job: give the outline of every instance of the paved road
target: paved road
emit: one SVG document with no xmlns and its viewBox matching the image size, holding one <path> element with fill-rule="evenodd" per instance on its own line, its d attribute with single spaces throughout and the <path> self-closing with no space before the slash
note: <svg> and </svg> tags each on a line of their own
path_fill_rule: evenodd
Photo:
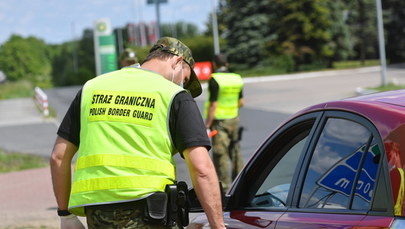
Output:
<svg viewBox="0 0 405 229">
<path fill-rule="evenodd" d="M 285 76 L 265 77 L 258 79 L 246 79 L 245 92 L 246 107 L 241 109 L 241 122 L 246 128 L 242 142 L 242 153 L 245 160 L 249 159 L 252 154 L 260 144 L 273 130 L 293 113 L 311 104 L 355 96 L 357 87 L 373 87 L 380 84 L 380 77 L 379 68 L 373 67 L 354 70 L 335 71 L 316 73 L 297 74 Z M 47 90 L 50 105 L 57 110 L 58 115 L 57 119 L 44 119 L 35 106 L 32 99 L 17 99 L 0 101 L 0 147 L 9 151 L 19 151 L 49 157 L 58 125 L 79 87 L 66 87 L 66 88 Z M 38 228 L 42 225 L 52 228 L 58 228 L 58 220 L 54 212 L 56 206 L 53 197 L 49 173 L 49 168 L 44 168 L 0 175 L 0 228 Z M 389 80 L 395 80 L 405 85 L 405 68 L 401 66 L 393 66 L 388 71 Z M 175 158 L 178 162 L 178 173 L 180 179 L 190 181 L 184 163 L 180 158 Z M 206 91 L 196 101 L 202 109 Z"/>
</svg>

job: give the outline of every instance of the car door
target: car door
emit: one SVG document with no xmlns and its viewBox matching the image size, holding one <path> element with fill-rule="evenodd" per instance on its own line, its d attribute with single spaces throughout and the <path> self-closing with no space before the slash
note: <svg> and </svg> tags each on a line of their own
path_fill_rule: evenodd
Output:
<svg viewBox="0 0 405 229">
<path fill-rule="evenodd" d="M 334 111 L 319 111 L 302 115 L 286 123 L 271 136 L 259 149 L 236 179 L 225 199 L 225 211 L 224 217 L 227 228 L 241 229 L 254 228 L 278 229 L 357 228 L 388 228 L 393 220 L 393 214 L 392 199 L 386 160 L 383 149 L 382 142 L 376 129 L 368 120 L 362 117 L 348 112 Z M 207 224 L 207 219 L 203 216 L 197 219 L 191 228 L 200 228 Z"/>
<path fill-rule="evenodd" d="M 277 220 L 276 229 L 308 228 L 315 229 L 320 228 L 324 229 L 333 228 L 388 228 L 392 221 L 392 211 L 390 191 L 384 167 L 385 166 L 382 142 L 378 133 L 372 124 L 362 117 L 347 112 L 327 111 L 323 116 L 315 132 L 305 155 L 304 162 L 299 174 L 290 206 L 285 213 Z"/>
<path fill-rule="evenodd" d="M 322 112 L 318 112 L 304 115 L 289 122 L 282 127 L 269 138 L 260 148 L 236 179 L 229 193 L 224 217 L 227 228 L 238 228 L 242 229 L 253 228 L 275 228 L 277 220 L 285 213 L 291 204 L 293 192 L 300 168 L 311 138 L 315 131 L 317 123 L 321 116 Z"/>
</svg>

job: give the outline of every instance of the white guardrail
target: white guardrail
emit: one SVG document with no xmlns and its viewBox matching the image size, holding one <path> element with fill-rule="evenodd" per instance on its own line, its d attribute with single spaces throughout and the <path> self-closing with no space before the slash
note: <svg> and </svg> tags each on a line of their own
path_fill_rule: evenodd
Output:
<svg viewBox="0 0 405 229">
<path fill-rule="evenodd" d="M 35 87 L 35 98 L 36 102 L 40 108 L 43 112 L 44 115 L 47 116 L 49 115 L 48 102 L 48 98 L 44 91 L 40 88 L 39 87 Z"/>
</svg>

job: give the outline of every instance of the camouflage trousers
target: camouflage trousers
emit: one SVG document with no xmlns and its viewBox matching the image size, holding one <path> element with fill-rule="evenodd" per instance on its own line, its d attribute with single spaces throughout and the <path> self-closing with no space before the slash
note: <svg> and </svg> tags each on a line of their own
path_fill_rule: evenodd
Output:
<svg viewBox="0 0 405 229">
<path fill-rule="evenodd" d="M 218 120 L 214 120 L 211 130 L 217 130 L 218 132 L 212 139 L 212 146 L 213 160 L 219 179 L 222 183 L 224 190 L 228 190 L 231 183 L 243 167 L 243 162 L 242 158 L 240 154 L 240 148 L 238 132 L 239 132 L 239 118 L 233 118 L 235 119 Z"/>
<path fill-rule="evenodd" d="M 149 225 L 145 223 L 142 219 L 143 213 L 143 201 L 138 201 L 132 202 L 118 204 L 114 204 L 85 207 L 88 229 L 161 229 L 172 228 L 159 225 Z"/>
</svg>

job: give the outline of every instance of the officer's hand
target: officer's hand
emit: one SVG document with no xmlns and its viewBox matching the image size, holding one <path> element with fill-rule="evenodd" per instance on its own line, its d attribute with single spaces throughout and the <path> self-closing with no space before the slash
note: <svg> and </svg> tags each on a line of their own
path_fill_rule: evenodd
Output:
<svg viewBox="0 0 405 229">
<path fill-rule="evenodd" d="M 72 214 L 71 214 L 67 216 L 60 216 L 60 228 L 63 229 L 85 229 L 84 225 L 81 222 L 76 215 Z"/>
<path fill-rule="evenodd" d="M 207 129 L 207 134 L 209 138 L 211 138 L 217 134 L 219 132 L 216 130 L 212 130 L 212 131 L 209 129 Z"/>
</svg>

